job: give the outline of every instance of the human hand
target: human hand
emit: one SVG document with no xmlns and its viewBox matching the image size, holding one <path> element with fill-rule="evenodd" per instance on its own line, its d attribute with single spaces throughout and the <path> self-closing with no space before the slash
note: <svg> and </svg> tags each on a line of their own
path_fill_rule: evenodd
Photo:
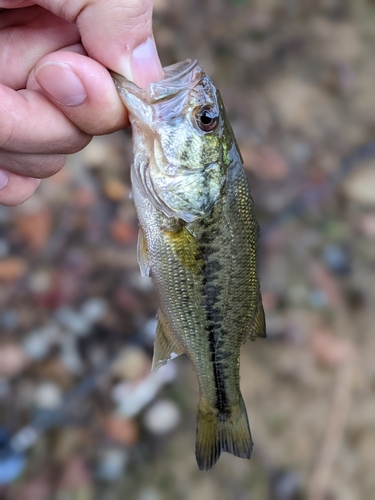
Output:
<svg viewBox="0 0 375 500">
<path fill-rule="evenodd" d="M 38 187 L 41 178 L 49 177 L 61 169 L 65 162 L 65 154 L 76 152 L 88 144 L 92 136 L 113 132 L 129 124 L 127 112 L 119 98 L 112 80 L 106 68 L 121 74 L 141 87 L 162 78 L 163 74 L 152 36 L 152 0 L 0 0 L 0 8 L 10 9 L 0 11 L 0 204 L 15 205 L 28 199 Z"/>
</svg>

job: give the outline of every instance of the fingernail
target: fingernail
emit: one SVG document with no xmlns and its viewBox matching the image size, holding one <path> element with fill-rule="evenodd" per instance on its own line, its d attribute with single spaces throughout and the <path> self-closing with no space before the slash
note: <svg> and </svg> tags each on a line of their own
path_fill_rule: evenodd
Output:
<svg viewBox="0 0 375 500">
<path fill-rule="evenodd" d="M 82 104 L 85 100 L 87 96 L 86 90 L 82 82 L 67 64 L 61 63 L 47 62 L 36 69 L 35 77 L 40 86 L 46 91 L 49 96 L 58 103 L 65 106 L 76 106 Z"/>
<path fill-rule="evenodd" d="M 149 37 L 145 42 L 134 49 L 131 58 L 131 69 L 134 83 L 140 87 L 146 87 L 150 82 L 155 82 L 163 78 L 163 72 L 154 41 L 153 37 Z"/>
<path fill-rule="evenodd" d="M 4 171 L 0 169 L 0 189 L 3 189 L 7 185 L 9 180 L 8 176 L 5 171 Z"/>
</svg>

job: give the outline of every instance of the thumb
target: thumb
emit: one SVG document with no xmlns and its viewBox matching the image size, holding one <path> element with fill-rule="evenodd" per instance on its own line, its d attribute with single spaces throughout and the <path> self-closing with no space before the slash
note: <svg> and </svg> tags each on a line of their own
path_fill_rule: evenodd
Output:
<svg viewBox="0 0 375 500">
<path fill-rule="evenodd" d="M 80 32 L 82 43 L 90 57 L 96 60 L 108 68 L 123 75 L 128 79 L 135 82 L 138 86 L 143 87 L 153 81 L 157 81 L 163 78 L 163 72 L 154 41 L 152 30 L 152 0 L 76 0 L 72 1 L 60 0 L 36 0 L 37 3 L 61 17 L 76 24 Z"/>
</svg>

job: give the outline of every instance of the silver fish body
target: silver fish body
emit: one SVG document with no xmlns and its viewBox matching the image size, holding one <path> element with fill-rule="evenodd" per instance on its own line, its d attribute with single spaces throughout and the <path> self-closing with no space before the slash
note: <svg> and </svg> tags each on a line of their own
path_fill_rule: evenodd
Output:
<svg viewBox="0 0 375 500">
<path fill-rule="evenodd" d="M 258 227 L 253 211 L 253 205 L 240 154 L 219 93 L 211 81 L 197 64 L 188 60 L 165 69 L 165 79 L 142 90 L 115 74 L 115 82 L 122 98 L 129 111 L 133 132 L 135 158 L 131 173 L 134 199 L 140 223 L 138 258 L 143 275 L 151 275 L 160 301 L 153 365 L 154 370 L 175 356 L 186 352 L 191 361 L 198 379 L 200 397 L 198 406 L 196 455 L 199 468 L 209 470 L 223 451 L 245 458 L 250 458 L 253 444 L 239 384 L 240 347 L 247 338 L 265 337 L 265 325 L 256 265 L 256 247 Z"/>
</svg>

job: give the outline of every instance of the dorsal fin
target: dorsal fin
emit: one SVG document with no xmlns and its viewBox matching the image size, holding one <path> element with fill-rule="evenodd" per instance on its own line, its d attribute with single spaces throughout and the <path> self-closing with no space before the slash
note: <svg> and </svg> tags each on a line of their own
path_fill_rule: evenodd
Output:
<svg viewBox="0 0 375 500">
<path fill-rule="evenodd" d="M 260 292 L 259 294 L 258 301 L 257 310 L 254 317 L 249 336 L 252 341 L 257 337 L 266 338 L 266 331 L 265 316 L 263 307 Z"/>
<path fill-rule="evenodd" d="M 165 320 L 161 311 L 159 310 L 157 314 L 157 319 L 158 321 L 156 331 L 156 335 L 154 345 L 154 352 L 152 366 L 152 371 L 157 371 L 158 368 L 163 365 L 166 364 L 169 359 L 172 359 L 184 353 L 182 349 L 169 333 L 166 324 Z"/>
</svg>

